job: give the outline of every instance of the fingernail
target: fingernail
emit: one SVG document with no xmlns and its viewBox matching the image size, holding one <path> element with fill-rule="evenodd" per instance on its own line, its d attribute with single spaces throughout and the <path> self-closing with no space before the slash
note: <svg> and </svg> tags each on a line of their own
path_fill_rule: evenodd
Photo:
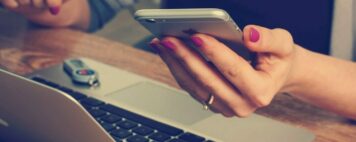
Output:
<svg viewBox="0 0 356 142">
<path fill-rule="evenodd" d="M 250 41 L 252 42 L 256 42 L 260 39 L 260 35 L 258 31 L 254 28 L 252 27 L 250 30 Z"/>
<path fill-rule="evenodd" d="M 162 41 L 161 44 L 165 47 L 171 50 L 175 50 L 176 47 L 172 42 L 168 41 Z"/>
<path fill-rule="evenodd" d="M 192 37 L 191 38 L 191 39 L 196 46 L 198 47 L 202 47 L 203 43 L 203 40 L 199 37 L 194 37 L 196 36 Z"/>
<path fill-rule="evenodd" d="M 157 44 L 158 43 L 150 43 L 150 45 L 149 43 L 150 47 L 152 47 L 155 52 L 159 53 L 160 51 L 159 52 L 159 48 Z"/>
<path fill-rule="evenodd" d="M 57 7 L 53 7 L 49 8 L 51 14 L 54 15 L 58 15 L 60 11 L 61 7 L 60 9 L 60 6 L 55 6 Z"/>
</svg>

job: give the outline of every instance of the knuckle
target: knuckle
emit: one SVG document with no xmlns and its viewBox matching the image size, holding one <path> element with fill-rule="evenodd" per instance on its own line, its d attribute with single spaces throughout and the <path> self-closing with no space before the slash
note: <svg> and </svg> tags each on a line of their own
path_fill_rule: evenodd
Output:
<svg viewBox="0 0 356 142">
<path fill-rule="evenodd" d="M 245 118 L 250 116 L 256 109 L 257 108 L 251 108 L 253 107 L 249 108 L 241 108 L 241 106 L 237 105 L 233 105 L 231 109 L 235 117 L 236 116 L 241 118 Z"/>
<path fill-rule="evenodd" d="M 264 96 L 258 96 L 260 97 L 256 97 L 254 100 L 254 104 L 259 108 L 265 107 L 269 105 L 271 103 L 271 99 L 268 98 Z"/>
<path fill-rule="evenodd" d="M 239 75 L 241 73 L 241 69 L 237 68 L 233 66 L 230 66 L 226 68 L 226 74 L 231 77 L 235 77 Z"/>
<path fill-rule="evenodd" d="M 216 59 L 216 58 L 217 54 L 216 56 L 217 52 L 215 52 L 210 48 L 205 48 L 203 52 L 204 52 L 204 54 L 208 59 L 212 60 Z"/>
<path fill-rule="evenodd" d="M 288 53 L 293 49 L 290 47 L 293 47 L 294 41 L 291 33 L 288 31 L 284 29 L 278 28 L 274 29 L 273 30 L 273 35 L 276 41 L 274 45 L 272 46 L 277 46 L 282 47 L 283 51 L 283 53 Z"/>
<path fill-rule="evenodd" d="M 293 38 L 290 32 L 284 29 L 280 28 L 277 28 L 272 30 L 274 34 L 278 37 L 283 37 L 284 42 L 286 40 L 290 42 L 293 42 Z"/>
<path fill-rule="evenodd" d="M 258 108 L 264 107 L 269 106 L 276 93 L 276 90 L 272 87 L 265 84 L 273 84 L 272 82 L 268 81 L 267 81 L 262 84 L 258 85 L 256 85 L 254 89 L 246 93 L 249 99 L 254 106 Z"/>
<path fill-rule="evenodd" d="M 242 74 L 243 72 L 242 70 L 244 69 L 241 67 L 238 66 L 240 65 L 237 65 L 237 61 L 239 61 L 239 60 L 235 60 L 236 62 L 232 62 L 228 64 L 224 65 L 225 69 L 223 69 L 224 74 L 225 74 L 233 78 L 234 78 Z"/>
</svg>

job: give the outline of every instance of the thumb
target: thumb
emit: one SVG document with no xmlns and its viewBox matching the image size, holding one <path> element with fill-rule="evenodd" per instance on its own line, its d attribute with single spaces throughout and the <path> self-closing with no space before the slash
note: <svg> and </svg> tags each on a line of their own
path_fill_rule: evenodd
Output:
<svg viewBox="0 0 356 142">
<path fill-rule="evenodd" d="M 290 33 L 287 31 L 283 29 L 270 29 L 259 26 L 253 25 L 248 25 L 243 29 L 244 42 L 246 46 L 250 51 L 260 53 L 258 52 L 274 54 L 281 57 L 289 55 L 291 52 L 293 48 L 292 48 L 294 44 L 293 39 Z"/>
</svg>

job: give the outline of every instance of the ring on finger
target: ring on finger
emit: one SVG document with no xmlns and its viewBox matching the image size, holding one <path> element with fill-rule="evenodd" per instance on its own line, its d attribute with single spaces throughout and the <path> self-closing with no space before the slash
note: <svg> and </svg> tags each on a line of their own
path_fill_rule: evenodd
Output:
<svg viewBox="0 0 356 142">
<path fill-rule="evenodd" d="M 212 106 L 213 103 L 215 98 L 213 94 L 210 93 L 209 96 L 208 100 L 202 102 L 203 104 L 203 106 L 205 110 L 209 110 L 211 104 Z"/>
</svg>

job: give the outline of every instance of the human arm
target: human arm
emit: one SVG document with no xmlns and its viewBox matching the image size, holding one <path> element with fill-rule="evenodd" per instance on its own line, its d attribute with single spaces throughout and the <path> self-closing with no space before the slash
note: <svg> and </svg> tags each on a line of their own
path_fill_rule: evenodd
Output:
<svg viewBox="0 0 356 142">
<path fill-rule="evenodd" d="M 90 12 L 89 5 L 87 0 L 22 0 L 18 1 L 14 0 L 0 0 L 4 7 L 10 10 L 23 15 L 28 19 L 33 22 L 44 26 L 53 27 L 69 27 L 77 29 L 84 30 L 89 27 L 90 16 Z"/>
<path fill-rule="evenodd" d="M 151 46 L 158 50 L 162 58 L 166 63 L 182 88 L 186 90 L 195 98 L 199 101 L 206 101 L 210 92 L 217 98 L 211 106 L 212 111 L 219 112 L 226 116 L 235 116 L 246 117 L 257 109 L 268 105 L 277 93 L 289 93 L 298 98 L 318 106 L 351 118 L 356 118 L 356 102 L 356 87 L 352 87 L 356 84 L 356 64 L 351 62 L 340 60 L 334 58 L 311 52 L 294 43 L 292 37 L 287 31 L 280 29 L 276 29 L 272 30 L 257 26 L 247 26 L 244 30 L 244 43 L 249 50 L 257 53 L 257 65 L 253 66 L 247 61 L 238 55 L 214 38 L 206 35 L 201 34 L 193 35 L 192 40 L 198 48 L 214 65 L 213 67 L 207 62 L 197 53 L 189 48 L 186 44 L 174 37 L 168 37 L 161 40 L 156 39 L 152 41 Z"/>
<path fill-rule="evenodd" d="M 354 62 L 343 60 L 320 54 L 306 50 L 307 49 L 299 48 L 301 49 L 297 52 L 301 52 L 297 64 L 300 67 L 295 67 L 294 73 L 294 77 L 289 80 L 294 80 L 289 83 L 288 92 L 295 97 L 300 99 L 304 101 L 325 109 L 339 114 L 351 118 L 356 119 L 356 102 L 355 104 L 356 96 L 356 63 Z"/>
<path fill-rule="evenodd" d="M 23 1 L 27 1 L 27 3 L 20 4 L 18 3 L 12 3 L 17 1 L 15 0 L 0 0 L 1 3 L 8 9 L 24 15 L 26 17 L 31 21 L 37 24 L 43 25 L 49 27 L 57 28 L 66 27 L 77 29 L 85 31 L 94 32 L 102 27 L 115 16 L 117 12 L 138 2 L 138 0 L 20 0 Z"/>
</svg>

